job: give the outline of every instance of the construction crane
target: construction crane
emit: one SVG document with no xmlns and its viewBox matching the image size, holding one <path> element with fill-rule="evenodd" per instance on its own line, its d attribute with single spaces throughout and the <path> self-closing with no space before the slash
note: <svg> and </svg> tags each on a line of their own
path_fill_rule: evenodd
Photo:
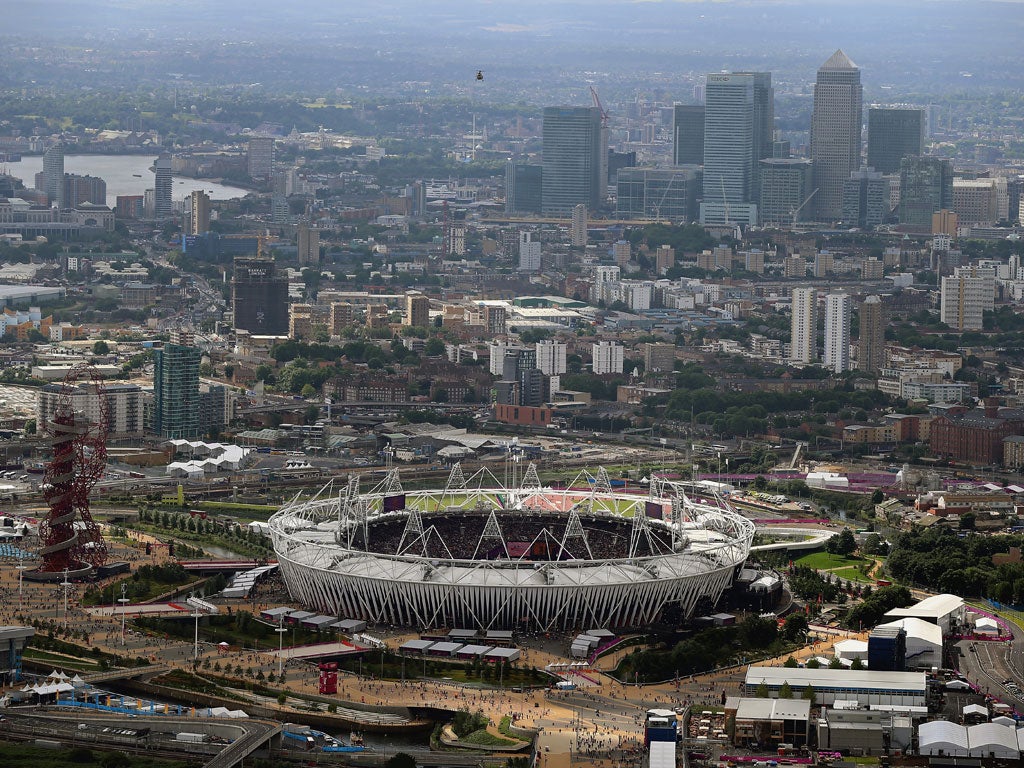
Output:
<svg viewBox="0 0 1024 768">
<path fill-rule="evenodd" d="M 810 201 L 819 190 L 815 188 L 800 205 L 791 211 L 792 220 L 791 222 L 791 226 L 795 226 L 798 213 L 803 209 L 806 204 Z"/>
<path fill-rule="evenodd" d="M 598 168 L 600 185 L 599 189 L 603 190 L 600 194 L 600 200 L 607 199 L 608 173 L 609 116 L 600 101 L 597 91 L 593 86 L 589 86 L 594 106 L 598 109 L 600 116 L 599 141 L 599 150 L 600 154 Z"/>
<path fill-rule="evenodd" d="M 601 117 L 601 121 L 602 127 L 607 127 L 609 118 L 607 111 L 604 108 L 600 100 L 596 89 L 592 86 L 588 86 L 592 97 L 593 105 L 599 110 Z"/>
</svg>

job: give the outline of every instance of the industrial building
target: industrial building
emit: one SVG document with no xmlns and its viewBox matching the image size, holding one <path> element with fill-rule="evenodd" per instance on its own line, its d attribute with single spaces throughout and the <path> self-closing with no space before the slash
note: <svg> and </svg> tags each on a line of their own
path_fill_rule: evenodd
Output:
<svg viewBox="0 0 1024 768">
<path fill-rule="evenodd" d="M 899 629 L 905 631 L 905 662 L 907 668 L 929 669 L 942 666 L 942 657 L 943 645 L 941 628 L 935 624 L 916 617 L 909 617 L 879 625 L 875 630 L 892 629 Z"/>
<path fill-rule="evenodd" d="M 20 681 L 22 677 L 22 653 L 27 643 L 35 634 L 35 628 L 28 626 L 2 626 L 0 630 L 0 675 L 12 682 Z"/>
<path fill-rule="evenodd" d="M 828 708 L 823 710 L 817 724 L 818 749 L 861 755 L 881 754 L 897 749 L 904 750 L 911 745 L 913 733 L 912 718 L 906 715 L 871 709 Z"/>
<path fill-rule="evenodd" d="M 806 699 L 729 698 L 725 705 L 727 727 L 732 743 L 739 746 L 788 743 L 798 748 L 808 743 L 811 701 Z"/>
<path fill-rule="evenodd" d="M 914 605 L 904 608 L 895 608 L 885 614 L 889 619 L 917 618 L 929 623 L 937 625 L 944 634 L 948 634 L 952 625 L 962 623 L 965 616 L 964 600 L 957 596 L 949 594 L 932 595 L 920 601 Z"/>
<path fill-rule="evenodd" d="M 745 676 L 744 691 L 747 696 L 754 696 L 759 686 L 766 685 L 770 696 L 777 697 L 782 686 L 787 683 L 793 691 L 799 691 L 811 686 L 815 692 L 817 702 L 827 706 L 837 700 L 856 701 L 861 705 L 882 704 L 917 706 L 925 706 L 927 688 L 925 674 L 920 672 L 880 672 L 868 670 L 822 669 L 750 666 Z"/>
</svg>

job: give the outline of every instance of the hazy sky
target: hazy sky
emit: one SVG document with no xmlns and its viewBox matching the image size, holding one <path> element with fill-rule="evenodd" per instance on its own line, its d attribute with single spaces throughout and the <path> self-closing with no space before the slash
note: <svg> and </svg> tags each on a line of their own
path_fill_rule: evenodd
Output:
<svg viewBox="0 0 1024 768">
<path fill-rule="evenodd" d="M 524 70 L 595 70 L 612 76 L 629 71 L 704 72 L 725 69 L 764 68 L 799 79 L 809 76 L 836 48 L 842 48 L 865 72 L 865 87 L 970 81 L 969 85 L 1020 88 L 1024 57 L 1024 6 L 1019 0 L 372 0 L 366 2 L 313 0 L 0 0 L 4 9 L 0 45 L 47 44 L 93 48 L 112 61 L 125 54 L 124 68 L 133 65 L 132 51 L 158 52 L 166 72 L 186 72 L 191 79 L 215 83 L 242 79 L 246 70 L 229 71 L 238 60 L 263 58 L 253 79 L 272 80 L 274 59 L 281 63 L 279 74 L 295 82 L 308 58 L 311 71 L 334 67 L 343 80 L 346 68 L 374 63 L 395 65 L 381 76 L 425 80 L 452 66 L 487 69 L 496 76 L 521 77 Z M 32 76 L 33 70 L 12 72 L 9 81 Z M 152 57 L 147 75 L 157 77 L 158 65 Z"/>
</svg>

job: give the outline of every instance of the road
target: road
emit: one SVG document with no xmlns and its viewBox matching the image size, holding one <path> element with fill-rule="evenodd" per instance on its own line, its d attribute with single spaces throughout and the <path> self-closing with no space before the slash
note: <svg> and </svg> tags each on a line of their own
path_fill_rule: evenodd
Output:
<svg viewBox="0 0 1024 768">
<path fill-rule="evenodd" d="M 133 717 L 129 722 L 122 716 L 95 715 L 82 711 L 64 713 L 52 712 L 40 714 L 35 711 L 22 712 L 15 708 L 8 710 L 8 727 L 13 731 L 30 732 L 38 737 L 47 737 L 73 743 L 77 738 L 89 743 L 88 735 L 94 735 L 103 727 L 120 728 L 130 727 L 136 729 L 150 728 L 155 733 L 169 734 L 199 731 L 219 735 L 232 741 L 204 764 L 207 768 L 231 768 L 241 763 L 247 756 L 279 734 L 283 728 L 281 723 L 258 719 L 230 720 L 165 717 Z M 137 746 L 146 746 L 145 741 Z M 130 748 L 130 744 L 119 744 Z"/>
<path fill-rule="evenodd" d="M 1024 698 L 1015 694 L 1004 685 L 1003 681 L 1014 680 L 1020 686 L 1024 686 L 1024 676 L 1021 672 L 1022 646 L 1022 632 L 1020 628 L 1011 625 L 1014 636 L 1011 642 L 981 641 L 962 640 L 956 644 L 959 654 L 959 667 L 962 674 L 971 682 L 979 686 L 982 692 L 993 696 L 1003 702 L 1012 706 L 1019 712 L 1024 712 Z"/>
</svg>

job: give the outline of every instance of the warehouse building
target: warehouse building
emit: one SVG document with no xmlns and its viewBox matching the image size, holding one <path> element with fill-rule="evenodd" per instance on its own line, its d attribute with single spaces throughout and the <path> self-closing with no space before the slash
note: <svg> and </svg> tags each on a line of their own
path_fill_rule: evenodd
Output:
<svg viewBox="0 0 1024 768">
<path fill-rule="evenodd" d="M 905 633 L 905 659 L 907 668 L 928 669 L 942 666 L 942 654 L 943 650 L 942 631 L 937 625 L 919 618 L 909 617 L 879 625 L 876 629 L 902 629 Z"/>
<path fill-rule="evenodd" d="M 936 625 L 940 628 L 943 634 L 949 634 L 952 624 L 962 624 L 965 616 L 965 607 L 964 600 L 957 596 L 949 594 L 932 595 L 920 601 L 914 605 L 904 608 L 894 608 L 884 615 L 893 620 L 905 618 L 917 618 Z"/>
<path fill-rule="evenodd" d="M 881 672 L 868 670 L 822 669 L 752 666 L 747 669 L 744 685 L 745 696 L 756 696 L 758 687 L 765 684 L 771 697 L 777 697 L 780 689 L 787 683 L 794 692 L 801 691 L 809 686 L 813 688 L 818 703 L 827 706 L 838 700 L 855 701 L 862 706 L 876 704 L 926 706 L 926 683 L 925 674 L 920 672 Z"/>
</svg>

